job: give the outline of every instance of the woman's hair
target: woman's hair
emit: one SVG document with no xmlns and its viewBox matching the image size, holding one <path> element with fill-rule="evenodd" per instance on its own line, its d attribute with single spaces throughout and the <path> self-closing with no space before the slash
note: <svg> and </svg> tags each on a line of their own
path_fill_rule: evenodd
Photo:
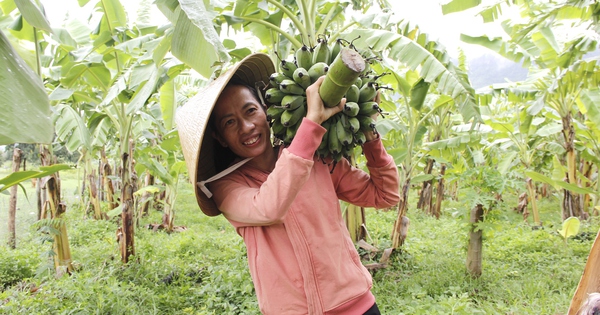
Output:
<svg viewBox="0 0 600 315">
<path fill-rule="evenodd" d="M 216 172 L 218 173 L 224 170 L 232 164 L 237 157 L 228 147 L 224 147 L 217 141 L 213 141 L 213 146 Z M 261 107 L 264 109 L 264 105 L 259 95 L 259 91 L 255 87 L 251 86 L 244 82 L 237 80 L 234 77 L 225 87 L 234 86 L 241 86 L 245 87 L 250 90 L 258 103 L 262 105 Z M 209 119 L 209 125 L 215 133 L 218 133 L 217 123 L 214 117 L 214 110 Z"/>
</svg>

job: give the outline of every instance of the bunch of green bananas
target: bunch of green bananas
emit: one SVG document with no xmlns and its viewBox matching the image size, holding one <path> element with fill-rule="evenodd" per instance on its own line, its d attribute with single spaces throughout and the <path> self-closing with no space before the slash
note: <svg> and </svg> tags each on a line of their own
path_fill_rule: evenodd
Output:
<svg viewBox="0 0 600 315">
<path fill-rule="evenodd" d="M 265 99 L 268 104 L 267 115 L 271 123 L 273 134 L 276 138 L 287 144 L 291 142 L 303 117 L 306 117 L 306 88 L 323 75 L 336 75 L 330 71 L 330 66 L 343 48 L 346 41 L 338 40 L 330 47 L 326 39 L 319 37 L 318 44 L 313 48 L 304 45 L 301 49 L 296 50 L 292 57 L 282 60 L 279 64 L 279 71 L 274 73 L 270 77 L 270 87 L 265 92 Z M 345 93 L 346 103 L 343 110 L 321 124 L 327 130 L 317 151 L 321 159 L 330 156 L 337 162 L 343 157 L 349 157 L 351 152 L 357 145 L 361 145 L 366 141 L 364 131 L 369 130 L 375 131 L 375 122 L 372 116 L 377 113 L 382 111 L 374 100 L 380 85 L 376 82 L 379 77 L 370 70 L 369 63 L 365 61 L 365 69 Z M 321 90 L 321 96 L 328 92 Z"/>
</svg>

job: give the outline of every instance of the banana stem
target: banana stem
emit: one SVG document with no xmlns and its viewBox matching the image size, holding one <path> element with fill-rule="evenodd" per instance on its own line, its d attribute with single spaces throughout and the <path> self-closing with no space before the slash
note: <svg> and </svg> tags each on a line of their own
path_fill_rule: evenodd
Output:
<svg viewBox="0 0 600 315">
<path fill-rule="evenodd" d="M 346 93 L 356 79 L 365 69 L 365 62 L 362 56 L 350 48 L 344 47 L 335 59 L 331 64 L 325 78 L 320 86 L 319 91 L 324 104 L 327 107 L 335 107 Z"/>
<path fill-rule="evenodd" d="M 310 1 L 302 0 L 297 0 L 296 2 L 301 12 L 300 12 L 303 18 L 305 26 L 307 31 L 302 34 L 305 44 L 311 47 L 315 46 L 314 40 L 315 36 L 314 32 L 315 32 L 313 25 L 313 20 L 310 12 L 315 12 L 313 9 L 312 11 L 309 9 L 313 6 Z"/>
<path fill-rule="evenodd" d="M 317 0 L 308 0 L 309 6 L 309 13 L 312 13 L 312 15 L 310 15 L 311 24 L 311 28 L 314 32 L 314 25 L 316 20 L 315 18 L 317 13 L 316 6 Z M 313 33 L 313 38 L 315 38 L 315 33 Z"/>
<path fill-rule="evenodd" d="M 278 8 L 286 14 L 297 28 L 298 28 L 298 30 L 301 34 L 305 34 L 307 31 L 303 23 L 297 18 L 293 12 L 281 4 L 281 3 L 274 0 L 268 0 L 266 1 L 270 3 Z M 301 47 L 301 45 L 296 47 L 297 48 Z"/>
<path fill-rule="evenodd" d="M 343 32 L 349 28 L 359 23 L 356 22 L 352 22 L 344 26 L 335 33 L 330 37 L 330 41 L 333 41 L 337 39 L 341 34 Z"/>
<path fill-rule="evenodd" d="M 339 3 L 340 2 L 336 2 L 330 9 L 327 14 L 326 16 L 321 23 L 321 24 L 317 32 L 317 34 L 324 34 L 326 27 L 328 26 L 331 19 Z"/>
<path fill-rule="evenodd" d="M 256 23 L 261 24 L 272 30 L 273 30 L 279 33 L 283 36 L 287 38 L 295 47 L 301 47 L 302 43 L 300 42 L 295 38 L 280 28 L 270 23 L 263 20 L 253 18 L 245 17 L 238 17 L 243 20 Z"/>
</svg>

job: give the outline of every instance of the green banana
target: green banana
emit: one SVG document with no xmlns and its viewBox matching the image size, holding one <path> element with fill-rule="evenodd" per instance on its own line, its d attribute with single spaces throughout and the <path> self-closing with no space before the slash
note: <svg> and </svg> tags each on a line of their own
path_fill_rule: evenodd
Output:
<svg viewBox="0 0 600 315">
<path fill-rule="evenodd" d="M 270 103 L 273 104 L 279 104 L 283 98 L 283 97 L 287 94 L 280 90 L 280 88 L 274 87 L 275 88 L 270 88 L 266 90 L 265 95 L 265 100 Z"/>
<path fill-rule="evenodd" d="M 350 86 L 350 87 L 346 93 L 345 96 L 347 102 L 358 102 L 359 98 L 360 89 L 359 88 L 357 85 L 354 84 Z"/>
<path fill-rule="evenodd" d="M 323 160 L 328 156 L 330 155 L 329 150 L 327 146 L 325 146 L 325 147 L 317 149 L 316 153 L 318 157 L 322 160 Z M 328 142 L 324 140 L 323 142 L 326 143 Z"/>
<path fill-rule="evenodd" d="M 317 151 L 322 150 L 324 150 L 328 148 L 328 141 L 329 131 L 331 124 L 329 120 L 327 120 L 320 125 L 326 129 L 325 133 L 322 138 L 322 140 L 318 148 L 317 147 Z"/>
<path fill-rule="evenodd" d="M 368 82 L 361 87 L 359 93 L 359 98 L 358 103 L 370 101 L 372 101 L 375 97 L 377 93 L 377 83 L 375 82 Z"/>
<path fill-rule="evenodd" d="M 343 39 L 339 38 L 338 38 L 333 45 L 331 49 L 331 53 L 330 60 L 334 60 L 336 58 L 340 51 L 342 47 L 342 43 Z"/>
<path fill-rule="evenodd" d="M 297 95 L 289 94 L 284 96 L 281 102 L 281 106 L 287 110 L 293 110 L 298 108 L 306 103 L 306 97 L 301 95 Z"/>
<path fill-rule="evenodd" d="M 369 58 L 365 58 L 365 68 L 363 72 L 363 74 L 368 74 L 371 70 L 371 60 L 373 59 Z"/>
<path fill-rule="evenodd" d="M 305 93 L 305 90 L 298 84 L 294 81 L 290 79 L 285 79 L 280 83 L 279 87 L 281 91 L 287 94 L 302 95 Z"/>
<path fill-rule="evenodd" d="M 336 126 L 336 132 L 338 140 L 341 144 L 345 146 L 349 146 L 352 142 L 353 141 L 352 134 L 349 130 L 346 129 L 344 125 L 344 120 L 347 118 L 342 115 L 337 121 Z"/>
<path fill-rule="evenodd" d="M 331 154 L 331 155 L 334 162 L 334 164 L 340 161 L 343 157 L 342 151 L 334 153 Z M 341 150 L 343 150 L 343 147 L 341 147 Z"/>
<path fill-rule="evenodd" d="M 363 86 L 362 78 L 360 76 L 356 78 L 354 84 L 355 85 L 360 88 L 361 87 Z"/>
<path fill-rule="evenodd" d="M 329 152 L 333 154 L 331 155 L 336 155 L 340 153 L 341 151 L 341 143 L 338 138 L 337 134 L 337 130 L 338 126 L 337 122 L 332 122 L 332 123 L 329 130 L 328 137 L 328 144 Z"/>
<path fill-rule="evenodd" d="M 363 131 L 376 131 L 376 127 L 375 120 L 369 116 L 362 115 L 358 115 L 357 118 L 359 120 L 360 126 L 360 130 Z"/>
<path fill-rule="evenodd" d="M 342 152 L 341 153 L 343 157 L 349 160 L 350 160 L 353 153 L 354 152 L 353 147 L 349 146 L 347 146 L 342 148 Z"/>
<path fill-rule="evenodd" d="M 371 74 L 367 74 L 362 76 L 361 77 L 362 84 L 361 87 L 370 82 L 375 82 L 376 80 L 375 75 Z"/>
<path fill-rule="evenodd" d="M 320 77 L 324 75 L 328 72 L 329 68 L 328 64 L 324 62 L 317 62 L 319 63 L 315 63 L 309 68 L 308 73 L 310 77 L 311 81 L 311 84 L 315 82 Z"/>
<path fill-rule="evenodd" d="M 303 117 L 306 115 L 306 106 L 301 106 L 293 110 L 288 110 L 284 111 L 281 115 L 281 123 L 286 127 L 288 127 L 296 125 L 301 119 Z"/>
<path fill-rule="evenodd" d="M 354 134 L 354 143 L 358 144 L 356 145 L 361 145 L 365 143 L 366 141 L 366 137 L 364 133 L 362 132 L 358 132 Z"/>
<path fill-rule="evenodd" d="M 291 142 L 295 136 L 299 126 L 299 124 L 295 125 L 293 125 L 289 127 L 285 128 L 285 134 L 283 138 L 284 143 L 288 144 L 291 143 Z"/>
<path fill-rule="evenodd" d="M 306 45 L 305 44 L 299 49 L 297 49 L 295 53 L 296 63 L 299 68 L 303 68 L 308 69 L 313 65 L 313 50 Z"/>
<path fill-rule="evenodd" d="M 269 80 L 272 87 L 278 87 L 281 81 L 288 78 L 287 76 L 280 72 L 275 72 L 270 75 Z"/>
<path fill-rule="evenodd" d="M 385 75 L 390 74 L 386 72 L 383 73 L 378 75 L 376 74 L 369 74 L 363 75 L 361 80 L 363 85 L 369 82 L 375 82 L 380 78 Z"/>
<path fill-rule="evenodd" d="M 366 102 L 358 103 L 359 107 L 359 110 L 358 115 L 372 116 L 372 115 L 380 112 L 380 109 L 376 101 L 368 101 Z"/>
<path fill-rule="evenodd" d="M 285 129 L 286 129 L 281 122 L 280 119 L 274 119 L 272 123 L 272 127 L 271 125 L 273 136 L 274 136 L 281 139 L 284 137 L 285 133 Z"/>
<path fill-rule="evenodd" d="M 293 80 L 298 84 L 304 89 L 309 88 L 307 87 L 311 84 L 311 80 L 307 70 L 303 67 L 299 67 L 294 71 L 293 76 Z"/>
<path fill-rule="evenodd" d="M 342 111 L 345 115 L 352 117 L 356 116 L 359 112 L 360 108 L 357 102 L 346 102 Z"/>
<path fill-rule="evenodd" d="M 270 121 L 275 120 L 279 120 L 281 116 L 281 115 L 285 110 L 285 108 L 278 106 L 271 106 L 269 107 L 268 107 L 266 112 L 267 114 L 267 119 Z"/>
<path fill-rule="evenodd" d="M 331 51 L 328 45 L 328 42 L 326 38 L 319 38 L 316 47 L 315 47 L 313 52 L 312 59 L 313 64 L 315 64 L 319 62 L 323 62 L 329 64 L 331 61 Z"/>
<path fill-rule="evenodd" d="M 357 117 L 349 117 L 347 118 L 348 122 L 348 126 L 347 127 L 353 134 L 357 133 L 360 129 L 360 123 Z"/>
<path fill-rule="evenodd" d="M 281 60 L 280 65 L 280 71 L 286 76 L 290 79 L 293 77 L 293 72 L 296 70 L 297 66 L 295 63 L 296 62 L 285 60 Z"/>
</svg>

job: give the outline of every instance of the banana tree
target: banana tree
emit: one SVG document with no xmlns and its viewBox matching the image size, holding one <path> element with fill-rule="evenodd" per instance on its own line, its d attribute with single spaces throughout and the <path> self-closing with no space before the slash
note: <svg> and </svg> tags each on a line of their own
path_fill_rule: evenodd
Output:
<svg viewBox="0 0 600 315">
<path fill-rule="evenodd" d="M 441 204 L 444 194 L 444 175 L 446 164 L 444 160 L 437 161 L 433 156 L 426 155 L 425 160 L 425 166 L 422 173 L 413 179 L 413 183 L 423 182 L 422 188 L 419 194 L 419 199 L 416 207 L 423 210 L 424 212 L 439 218 L 441 214 Z M 452 98 L 446 95 L 440 95 L 435 92 L 435 83 L 428 96 L 432 100 L 425 104 L 428 108 L 421 108 L 420 111 L 427 113 L 424 117 L 428 117 L 424 122 L 428 131 L 424 141 L 429 142 L 435 142 L 441 139 L 446 139 L 452 135 L 451 127 L 456 124 L 460 124 L 462 122 L 457 120 L 453 114 L 455 109 Z M 436 199 L 434 205 L 433 193 L 434 167 L 439 164 Z M 466 72 L 466 56 L 460 52 L 458 67 L 464 72 Z"/>
<path fill-rule="evenodd" d="M 518 87 L 506 84 L 492 86 L 484 91 L 480 91 L 480 103 L 486 110 L 486 118 L 484 122 L 493 130 L 494 134 L 489 136 L 487 148 L 495 147 L 499 149 L 498 154 L 498 159 L 490 162 L 497 165 L 501 174 L 506 175 L 519 163 L 525 171 L 540 171 L 544 165 L 540 160 L 544 153 L 559 155 L 565 153 L 561 146 L 552 139 L 560 132 L 560 125 L 556 124 L 554 120 L 546 116 L 536 117 L 533 111 L 539 102 L 534 89 L 532 93 L 522 84 Z M 537 203 L 536 188 L 532 179 L 527 176 L 524 180 L 527 188 L 528 204 L 531 204 L 534 224 L 537 226 L 541 225 Z M 528 213 L 525 207 L 523 215 L 526 220 Z M 559 151 L 550 151 L 554 149 Z"/>
<path fill-rule="evenodd" d="M 181 70 L 175 65 L 163 62 L 168 51 L 171 37 L 165 34 L 165 30 L 154 26 L 144 26 L 129 28 L 123 6 L 118 0 L 96 2 L 96 9 L 101 15 L 97 25 L 89 25 L 74 18 L 66 23 L 66 28 L 56 40 L 60 45 L 55 46 L 55 55 L 49 68 L 56 79 L 53 92 L 63 105 L 60 109 L 74 119 L 66 121 L 72 124 L 60 124 L 60 139 L 85 154 L 88 175 L 92 173 L 91 160 L 97 157 L 98 149 L 104 145 L 116 142 L 116 151 L 121 161 L 120 193 L 122 226 L 119 231 L 122 259 L 125 263 L 134 252 L 134 235 L 133 228 L 134 206 L 133 195 L 134 189 L 132 155 L 132 139 L 139 136 L 143 130 L 136 122 L 143 113 L 148 99 L 169 76 L 176 76 Z M 96 217 L 103 216 L 96 194 L 92 199 L 95 203 Z M 94 140 L 103 140 L 98 142 L 90 141 L 91 135 L 100 135 Z"/>
<path fill-rule="evenodd" d="M 178 147 L 179 143 L 178 136 L 175 130 L 172 131 L 164 135 L 161 142 L 157 145 L 153 146 L 149 146 L 139 152 L 140 154 L 139 163 L 144 165 L 147 170 L 164 184 L 164 187 L 154 186 L 146 187 L 135 193 L 139 196 L 148 189 L 152 189 L 159 191 L 164 189 L 165 193 L 165 198 L 163 202 L 163 219 L 161 224 L 155 224 L 151 225 L 155 229 L 164 229 L 168 234 L 177 229 L 174 225 L 175 213 L 175 204 L 177 197 L 178 186 L 180 177 L 185 173 L 186 166 L 180 155 L 181 149 Z M 145 157 L 156 157 L 154 158 L 143 158 Z"/>
<path fill-rule="evenodd" d="M 15 86 L 17 91 L 22 91 L 26 96 L 24 106 L 20 109 L 24 111 L 17 114 L 23 114 L 31 110 L 33 115 L 44 115 L 42 120 L 32 118 L 33 122 L 37 120 L 45 124 L 44 120 L 49 117 L 44 113 L 48 108 L 49 100 L 47 95 L 42 95 L 40 88 L 39 79 L 42 75 L 42 43 L 41 38 L 44 33 L 52 33 L 53 31 L 44 14 L 36 2 L 28 0 L 19 0 L 15 1 L 2 1 L 2 11 L 9 14 L 16 9 L 17 16 L 10 28 L 13 35 L 21 40 L 32 42 L 35 49 L 32 55 L 35 64 L 36 74 L 23 65 L 15 54 L 11 55 L 10 50 L 6 48 L 7 44 L 6 38 L 2 35 L 2 44 L 4 52 L 10 52 L 1 58 L 7 63 L 8 77 L 12 77 L 12 72 L 16 73 L 23 72 L 24 76 L 16 75 Z M 55 258 L 54 263 L 57 273 L 72 272 L 70 249 L 66 227 L 61 221 L 67 205 L 61 200 L 60 191 L 60 181 L 58 173 L 54 171 L 42 180 L 38 187 L 45 187 L 45 194 L 39 193 L 38 198 L 42 209 L 40 219 L 50 219 L 49 223 L 57 232 L 53 234 Z M 51 149 L 46 144 L 42 144 L 40 150 L 41 166 L 50 167 L 53 163 Z M 14 117 L 14 121 L 6 124 L 10 126 L 13 123 L 29 125 L 22 120 L 28 116 L 24 114 L 21 118 Z M 51 140 L 53 132 L 49 132 L 43 139 Z M 10 113 L 15 113 L 13 106 L 6 110 Z M 27 87 L 32 88 L 31 92 L 22 89 Z M 17 95 L 12 90 L 7 95 Z M 27 78 L 28 82 L 22 81 L 23 78 Z M 21 68 L 13 68 L 20 64 Z M 21 132 L 16 132 L 18 138 Z M 9 87 L 14 84 L 5 84 Z M 7 97 L 10 101 L 12 97 Z"/>
<path fill-rule="evenodd" d="M 545 105 L 558 114 L 562 126 L 563 144 L 566 156 L 560 162 L 566 169 L 564 182 L 572 186 L 580 187 L 581 183 L 577 176 L 578 164 L 576 145 L 577 136 L 574 125 L 582 114 L 577 105 L 581 92 L 597 87 L 598 67 L 594 61 L 585 61 L 586 54 L 595 50 L 598 42 L 598 20 L 597 16 L 598 4 L 593 1 L 578 1 L 574 0 L 559 3 L 538 1 L 520 6 L 521 16 L 527 20 L 523 23 L 508 20 L 502 24 L 510 39 L 506 40 L 484 36 L 460 35 L 463 41 L 484 46 L 511 60 L 522 63 L 538 76 L 537 87 L 539 93 L 540 105 Z M 587 216 L 580 194 L 564 188 L 562 205 L 563 219 L 574 215 L 583 217 Z M 523 5 L 524 1 L 509 1 L 490 6 L 479 12 L 485 21 L 493 21 L 499 18 L 502 5 Z M 443 7 L 446 13 L 463 10 L 476 6 L 478 2 L 468 4 L 455 0 Z"/>
<path fill-rule="evenodd" d="M 600 159 L 597 158 L 600 154 L 600 144 L 597 139 L 600 139 L 600 94 L 598 90 L 590 90 L 583 93 L 580 98 L 581 102 L 584 106 L 588 120 L 586 123 L 587 130 L 580 133 L 581 136 L 586 146 L 582 153 L 586 158 L 586 160 L 591 161 L 595 165 L 596 173 L 600 167 Z M 593 212 L 597 215 L 599 211 L 600 193 L 600 181 L 589 181 L 586 186 L 594 189 L 593 200 L 590 201 Z"/>
</svg>

